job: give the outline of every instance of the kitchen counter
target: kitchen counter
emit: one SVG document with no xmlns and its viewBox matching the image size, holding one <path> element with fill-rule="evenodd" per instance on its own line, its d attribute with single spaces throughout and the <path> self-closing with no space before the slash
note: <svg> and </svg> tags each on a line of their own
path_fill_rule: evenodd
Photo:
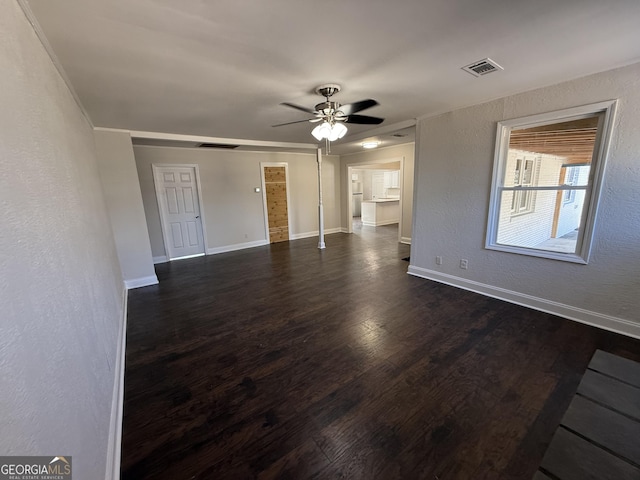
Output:
<svg viewBox="0 0 640 480">
<path fill-rule="evenodd" d="M 380 198 L 376 199 L 368 200 L 361 202 L 364 203 L 380 203 L 395 202 L 399 202 L 399 198 Z"/>
<path fill-rule="evenodd" d="M 399 223 L 400 214 L 399 199 L 397 198 L 379 198 L 377 199 L 363 201 L 361 207 L 361 214 L 362 224 L 366 226 L 378 226 Z"/>
</svg>

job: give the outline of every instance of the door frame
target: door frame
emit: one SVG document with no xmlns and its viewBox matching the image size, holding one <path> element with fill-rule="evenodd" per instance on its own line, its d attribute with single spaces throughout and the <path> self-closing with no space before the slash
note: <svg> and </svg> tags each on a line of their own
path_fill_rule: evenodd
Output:
<svg viewBox="0 0 640 480">
<path fill-rule="evenodd" d="M 198 164 L 179 164 L 157 163 L 152 163 L 152 172 L 159 215 L 166 258 L 170 261 L 179 258 L 189 258 L 208 254 L 207 235 L 206 231 L 205 218 L 203 206 L 202 191 Z M 203 246 L 204 250 L 203 254 L 171 258 L 167 247 L 168 241 L 166 226 L 166 221 L 160 197 L 162 195 L 157 180 L 157 176 L 162 168 L 193 168 L 196 184 L 203 240 Z"/>
<path fill-rule="evenodd" d="M 288 162 L 260 162 L 260 170 L 262 194 L 265 232 L 265 236 L 267 244 L 271 244 L 270 240 L 269 227 L 268 213 L 264 172 L 264 167 L 285 167 L 286 192 L 287 198 L 287 212 L 288 232 L 289 240 L 292 240 L 291 220 L 290 209 L 291 205 L 290 198 L 290 182 L 288 166 Z"/>
<path fill-rule="evenodd" d="M 363 170 L 369 169 L 366 167 L 376 167 L 382 164 L 396 163 L 400 161 L 399 177 L 400 175 L 400 195 L 399 202 L 400 216 L 398 226 L 398 242 L 402 243 L 403 218 L 404 214 L 403 198 L 405 189 L 404 172 L 405 155 L 399 157 L 395 157 L 351 163 L 347 163 L 347 197 L 346 201 L 347 207 L 347 233 L 352 234 L 353 230 L 352 187 L 352 169 Z"/>
</svg>

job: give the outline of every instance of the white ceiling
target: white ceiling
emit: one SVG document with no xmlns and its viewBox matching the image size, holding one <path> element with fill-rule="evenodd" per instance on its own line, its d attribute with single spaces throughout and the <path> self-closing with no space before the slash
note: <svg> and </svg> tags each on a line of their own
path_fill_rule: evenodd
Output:
<svg viewBox="0 0 640 480">
<path fill-rule="evenodd" d="M 308 122 L 275 128 L 270 125 L 307 118 L 304 113 L 279 105 L 284 101 L 311 107 L 321 100 L 312 90 L 323 82 L 341 83 L 343 90 L 333 98 L 343 104 L 374 97 L 381 105 L 360 113 L 386 118 L 381 126 L 351 126 L 343 143 L 354 143 L 372 133 L 385 133 L 410 124 L 411 120 L 640 61 L 640 1 L 636 0 L 367 0 L 215 0 L 26 0 L 95 126 L 145 131 L 282 142 L 314 143 Z M 476 79 L 459 68 L 489 56 L 506 70 Z"/>
</svg>

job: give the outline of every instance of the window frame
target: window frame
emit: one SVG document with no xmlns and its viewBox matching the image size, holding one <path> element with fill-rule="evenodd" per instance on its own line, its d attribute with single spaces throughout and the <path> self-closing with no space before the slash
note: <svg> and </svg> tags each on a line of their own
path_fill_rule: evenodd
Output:
<svg viewBox="0 0 640 480">
<path fill-rule="evenodd" d="M 605 172 L 614 124 L 617 100 L 610 100 L 602 102 L 561 110 L 498 122 L 493 165 L 493 169 L 485 247 L 486 249 L 582 264 L 587 264 L 590 256 Z M 567 185 L 558 186 L 557 190 L 571 190 L 584 189 L 586 193 L 579 234 L 577 240 L 575 253 L 564 253 L 496 243 L 497 239 L 501 197 L 503 190 L 520 191 L 504 185 L 511 129 L 530 128 L 582 118 L 601 113 L 603 114 L 596 138 L 589 181 L 586 187 L 573 188 Z"/>
</svg>

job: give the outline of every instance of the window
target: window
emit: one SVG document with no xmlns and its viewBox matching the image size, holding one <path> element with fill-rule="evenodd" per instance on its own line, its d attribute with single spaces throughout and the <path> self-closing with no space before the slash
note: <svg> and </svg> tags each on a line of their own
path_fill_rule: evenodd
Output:
<svg viewBox="0 0 640 480">
<path fill-rule="evenodd" d="M 513 186 L 528 187 L 534 185 L 534 171 L 536 167 L 537 159 L 517 158 L 516 162 L 514 180 Z M 524 214 L 533 212 L 535 208 L 533 196 L 534 192 L 530 190 L 521 190 L 513 192 L 511 207 L 511 214 L 514 215 Z"/>
<path fill-rule="evenodd" d="M 587 264 L 595 225 L 597 208 L 616 102 L 611 101 L 567 110 L 506 121 L 498 123 L 496 150 L 486 244 L 486 248 L 496 250 Z"/>
<path fill-rule="evenodd" d="M 580 173 L 579 167 L 575 166 L 567 166 L 566 169 L 566 177 L 564 183 L 566 185 L 578 185 L 578 181 Z M 576 190 L 564 190 L 564 203 L 574 203 L 575 199 Z"/>
</svg>

